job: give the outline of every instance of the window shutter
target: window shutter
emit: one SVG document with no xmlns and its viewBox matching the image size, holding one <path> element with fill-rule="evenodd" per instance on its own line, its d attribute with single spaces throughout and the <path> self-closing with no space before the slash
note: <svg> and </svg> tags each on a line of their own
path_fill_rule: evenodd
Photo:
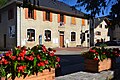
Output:
<svg viewBox="0 0 120 80">
<path fill-rule="evenodd" d="M 36 11 L 36 10 L 34 10 L 34 20 L 36 20 L 36 14 L 37 16 Z"/>
<path fill-rule="evenodd" d="M 58 14 L 58 24 L 60 21 L 60 14 Z"/>
<path fill-rule="evenodd" d="M 82 26 L 85 26 L 85 19 L 82 19 Z"/>
<path fill-rule="evenodd" d="M 25 8 L 25 19 L 28 19 L 28 8 Z"/>
<path fill-rule="evenodd" d="M 52 13 L 50 11 L 50 22 L 52 22 Z"/>
<path fill-rule="evenodd" d="M 64 24 L 66 24 L 66 16 L 64 14 Z"/>
<path fill-rule="evenodd" d="M 47 20 L 46 19 L 46 13 L 47 12 L 43 11 L 43 21 Z"/>
<path fill-rule="evenodd" d="M 75 17 L 72 17 L 71 20 L 71 24 L 76 24 L 76 22 Z"/>
</svg>

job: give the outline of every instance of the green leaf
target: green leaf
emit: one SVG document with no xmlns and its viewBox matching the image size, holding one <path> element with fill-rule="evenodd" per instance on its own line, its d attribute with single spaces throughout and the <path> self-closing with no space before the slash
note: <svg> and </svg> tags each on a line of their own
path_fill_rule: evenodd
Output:
<svg viewBox="0 0 120 80">
<path fill-rule="evenodd" d="M 16 71 L 16 68 L 18 63 L 19 62 L 15 61 L 14 66 L 14 71 Z"/>
<path fill-rule="evenodd" d="M 35 56 L 34 60 L 33 65 L 36 66 L 37 58 Z"/>
<path fill-rule="evenodd" d="M 20 72 L 19 74 L 18 72 L 18 79 L 21 75 Z"/>
</svg>

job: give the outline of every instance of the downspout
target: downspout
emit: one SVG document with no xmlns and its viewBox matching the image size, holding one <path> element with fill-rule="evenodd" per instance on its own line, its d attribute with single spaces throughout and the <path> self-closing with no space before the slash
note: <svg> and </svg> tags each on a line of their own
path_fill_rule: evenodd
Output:
<svg viewBox="0 0 120 80">
<path fill-rule="evenodd" d="M 19 46 L 21 46 L 21 6 L 20 8 L 20 22 L 19 20 L 20 24 L 19 33 L 20 37 L 19 35 L 20 39 L 19 42 L 20 40 Z"/>
</svg>

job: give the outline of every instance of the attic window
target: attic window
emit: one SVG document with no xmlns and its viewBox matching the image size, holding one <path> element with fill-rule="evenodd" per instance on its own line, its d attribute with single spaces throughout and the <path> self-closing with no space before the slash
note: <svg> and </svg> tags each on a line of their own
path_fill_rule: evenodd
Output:
<svg viewBox="0 0 120 80">
<path fill-rule="evenodd" d="M 102 24 L 100 24 L 99 27 L 102 28 Z"/>
<path fill-rule="evenodd" d="M 30 18 L 34 19 L 34 9 L 28 8 L 28 18 Z"/>
<path fill-rule="evenodd" d="M 97 35 L 101 35 L 101 32 L 97 31 L 96 34 Z"/>
<path fill-rule="evenodd" d="M 60 22 L 64 22 L 64 15 L 62 14 L 60 14 Z"/>
</svg>

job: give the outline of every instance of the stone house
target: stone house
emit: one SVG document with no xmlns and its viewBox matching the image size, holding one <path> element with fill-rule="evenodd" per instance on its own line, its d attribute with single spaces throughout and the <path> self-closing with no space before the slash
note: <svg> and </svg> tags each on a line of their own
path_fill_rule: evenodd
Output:
<svg viewBox="0 0 120 80">
<path fill-rule="evenodd" d="M 7 4 L 0 8 L 0 49 L 10 49 L 16 46 L 23 46 L 32 47 L 35 45 L 39 44 L 43 44 L 47 47 L 53 47 L 51 48 L 60 47 L 75 47 L 79 45 L 84 47 L 88 47 L 89 45 L 89 37 L 86 35 L 89 35 L 89 20 L 86 18 L 85 18 L 84 14 L 64 3 L 56 0 L 35 0 L 33 3 L 33 0 L 11 0 L 11 1 L 7 3 Z M 23 1 L 28 1 L 25 3 L 28 3 L 27 8 L 24 4 L 23 6 Z M 29 3 L 33 5 L 29 7 Z M 85 35 L 80 35 L 83 34 Z"/>
</svg>

